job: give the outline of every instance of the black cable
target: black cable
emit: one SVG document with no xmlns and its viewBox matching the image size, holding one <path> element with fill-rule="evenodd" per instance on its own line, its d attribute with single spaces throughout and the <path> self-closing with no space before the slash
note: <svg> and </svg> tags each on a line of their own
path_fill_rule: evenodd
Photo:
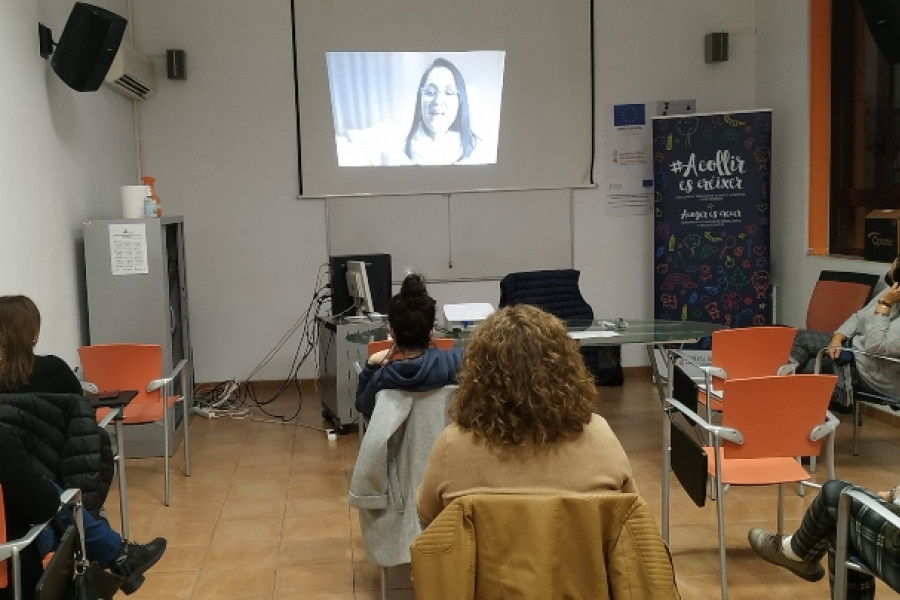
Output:
<svg viewBox="0 0 900 600">
<path fill-rule="evenodd" d="M 315 291 L 309 304 L 299 318 L 244 380 L 242 384 L 233 380 L 224 381 L 211 385 L 198 386 L 195 390 L 195 396 L 201 408 L 214 407 L 218 410 L 238 410 L 251 403 L 267 416 L 286 422 L 296 419 L 302 407 L 302 391 L 299 378 L 299 371 L 307 359 L 316 349 L 318 340 L 316 320 L 325 309 L 323 305 L 330 297 L 331 285 L 323 283 L 324 270 L 328 265 L 322 264 L 317 274 Z M 259 400 L 252 378 L 274 358 L 288 340 L 297 330 L 301 330 L 300 338 L 287 376 L 273 395 L 265 400 Z M 280 397 L 293 384 L 298 394 L 298 402 L 296 410 L 290 416 L 274 414 L 264 408 Z M 230 389 L 234 402 L 226 409 L 222 409 L 216 405 L 221 402 Z"/>
<path fill-rule="evenodd" d="M 296 419 L 302 407 L 302 399 L 303 393 L 299 378 L 299 371 L 309 356 L 315 351 L 317 342 L 317 334 L 316 319 L 321 311 L 324 299 L 323 293 L 331 287 L 322 283 L 322 269 L 328 265 L 321 265 L 317 275 L 316 290 L 308 306 L 296 324 L 281 340 L 285 341 L 302 326 L 299 343 L 295 351 L 291 366 L 287 377 L 272 396 L 265 400 L 257 398 L 255 389 L 247 378 L 248 384 L 245 388 L 245 396 L 266 416 L 286 422 Z M 264 408 L 280 397 L 292 384 L 298 393 L 298 402 L 297 407 L 293 414 L 289 416 L 276 414 Z M 281 341 L 275 351 L 270 353 L 254 371 L 251 376 L 257 372 L 274 357 L 275 353 L 284 345 Z"/>
</svg>

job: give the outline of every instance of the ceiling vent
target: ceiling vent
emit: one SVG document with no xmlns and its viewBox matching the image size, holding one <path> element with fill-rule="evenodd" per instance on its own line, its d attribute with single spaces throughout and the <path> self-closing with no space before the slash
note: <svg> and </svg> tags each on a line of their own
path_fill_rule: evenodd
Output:
<svg viewBox="0 0 900 600">
<path fill-rule="evenodd" d="M 120 46 L 105 79 L 104 84 L 118 93 L 132 100 L 144 100 L 154 95 L 156 91 L 154 65 L 149 59 L 139 54 L 132 48 L 123 42 Z"/>
</svg>

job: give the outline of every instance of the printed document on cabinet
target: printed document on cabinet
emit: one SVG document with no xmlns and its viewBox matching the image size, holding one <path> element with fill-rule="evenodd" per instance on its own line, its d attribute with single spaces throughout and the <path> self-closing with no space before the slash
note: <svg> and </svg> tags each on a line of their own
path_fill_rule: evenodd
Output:
<svg viewBox="0 0 900 600">
<path fill-rule="evenodd" d="M 146 229 L 144 223 L 132 224 L 109 224 L 109 237 L 112 275 L 148 274 Z"/>
</svg>

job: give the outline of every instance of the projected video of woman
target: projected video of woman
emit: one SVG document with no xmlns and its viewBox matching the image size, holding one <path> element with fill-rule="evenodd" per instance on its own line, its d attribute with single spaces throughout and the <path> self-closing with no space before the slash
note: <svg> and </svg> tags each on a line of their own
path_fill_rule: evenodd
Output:
<svg viewBox="0 0 900 600">
<path fill-rule="evenodd" d="M 404 153 L 413 164 L 443 165 L 454 164 L 471 157 L 480 140 L 471 128 L 468 98 L 464 78 L 455 65 L 443 58 L 435 60 L 422 77 L 418 90 L 415 113 L 410 131 L 406 138 Z"/>
<path fill-rule="evenodd" d="M 459 53 L 326 53 L 338 162 L 340 166 L 472 165 L 496 163 L 505 52 L 478 51 Z"/>
</svg>

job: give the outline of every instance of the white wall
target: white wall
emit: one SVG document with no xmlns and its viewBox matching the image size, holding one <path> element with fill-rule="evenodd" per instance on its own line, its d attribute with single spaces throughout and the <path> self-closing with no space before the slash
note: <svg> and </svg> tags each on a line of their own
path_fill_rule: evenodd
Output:
<svg viewBox="0 0 900 600">
<path fill-rule="evenodd" d="M 317 270 L 327 256 L 322 202 L 297 199 L 289 3 L 279 0 L 259 0 L 253 3 L 223 0 L 214 6 L 170 0 L 135 0 L 136 44 L 146 54 L 162 54 L 165 48 L 184 48 L 187 53 L 187 82 L 162 81 L 157 96 L 140 106 L 145 171 L 157 177 L 165 211 L 185 214 L 194 357 L 198 381 L 245 376 L 302 312 L 312 295 Z M 730 61 L 719 66 L 703 63 L 703 35 L 724 29 L 747 32 L 755 27 L 754 0 L 700 0 L 674 3 L 663 0 L 597 0 L 597 106 L 618 102 L 639 102 L 670 98 L 696 98 L 702 111 L 755 108 L 755 36 L 742 32 L 732 36 Z M 652 313 L 651 216 L 609 218 L 604 215 L 601 194 L 591 191 L 576 194 L 575 266 L 583 271 L 583 292 L 598 314 L 649 317 Z M 467 300 L 498 301 L 499 289 L 495 282 L 433 284 L 431 289 L 440 303 Z M 283 352 L 257 377 L 280 378 L 288 373 L 292 352 Z M 632 363 L 645 363 L 645 356 L 638 350 L 625 358 Z M 397 229 L 421 226 L 397 216 Z M 305 377 L 314 375 L 311 363 L 301 372 Z"/>
<path fill-rule="evenodd" d="M 704 58 L 704 35 L 716 31 L 748 31 L 754 28 L 754 2 L 747 0 L 693 0 L 689 3 L 658 0 L 601 1 L 595 6 L 596 71 L 598 139 L 597 148 L 603 148 L 603 124 L 608 122 L 612 104 L 653 102 L 670 99 L 696 99 L 698 112 L 756 109 L 754 76 L 756 44 L 755 36 L 742 33 L 730 34 L 729 62 L 706 65 Z M 582 271 L 582 291 L 598 316 L 653 318 L 653 214 L 622 217 L 605 215 L 604 195 L 598 190 L 577 193 L 575 212 L 575 266 Z M 626 346 L 622 351 L 625 364 L 647 364 L 646 349 Z"/>
<path fill-rule="evenodd" d="M 157 59 L 159 89 L 156 96 L 141 105 L 141 131 L 145 173 L 155 175 L 164 213 L 184 215 L 191 326 L 196 381 L 244 379 L 298 318 L 312 300 L 318 267 L 326 261 L 324 203 L 295 200 L 298 192 L 290 3 L 284 0 L 193 2 L 178 0 L 139 0 L 135 1 L 136 45 L 144 54 L 161 56 L 167 48 L 185 49 L 187 81 L 167 81 L 162 59 Z M 298 341 L 296 337 L 257 379 L 280 379 L 286 377 Z M 310 378 L 315 374 L 310 364 L 302 375 Z"/>
<path fill-rule="evenodd" d="M 93 93 L 78 93 L 65 86 L 50 69 L 49 62 L 39 57 L 37 27 L 39 20 L 52 29 L 54 38 L 58 40 L 73 2 L 53 0 L 14 0 L 0 3 L 0 80 L 4 89 L 0 96 L 0 248 L 0 294 L 25 294 L 33 298 L 42 312 L 43 326 L 37 352 L 58 354 L 74 366 L 77 360 L 76 348 L 87 341 L 80 225 L 85 218 L 120 216 L 119 186 L 136 178 L 131 101 L 103 88 Z M 124 1 L 107 1 L 96 4 L 124 15 Z"/>
<path fill-rule="evenodd" d="M 144 173 L 156 176 L 165 213 L 185 215 L 188 278 L 196 376 L 199 382 L 245 377 L 304 311 L 313 295 L 317 272 L 328 255 L 323 202 L 295 199 L 298 188 L 290 29 L 290 3 L 285 0 L 220 0 L 213 4 L 172 0 L 133 0 L 134 45 L 158 64 L 158 95 L 137 105 Z M 772 215 L 774 280 L 779 286 L 779 321 L 800 326 L 816 274 L 823 267 L 880 272 L 884 267 L 853 260 L 806 257 L 807 139 L 807 2 L 775 0 L 595 0 L 597 100 L 598 111 L 613 103 L 695 98 L 700 112 L 774 108 Z M 0 5 L 0 57 L 0 78 L 16 93 L 0 95 L 0 182 L 0 226 L 7 251 L 0 255 L 0 292 L 34 295 L 48 321 L 38 351 L 56 352 L 70 359 L 85 335 L 79 248 L 81 219 L 119 216 L 118 185 L 137 181 L 132 148 L 131 103 L 106 90 L 83 96 L 64 88 L 37 55 L 36 21 L 40 18 L 59 31 L 72 3 L 14 1 Z M 652 314 L 652 216 L 612 217 L 605 215 L 601 193 L 581 190 L 575 196 L 575 266 L 582 270 L 584 294 L 599 315 L 649 318 Z M 497 301 L 500 292 L 495 282 L 435 284 L 430 288 L 440 302 L 471 300 Z M 730 61 L 708 66 L 702 57 L 705 33 L 730 31 Z M 188 81 L 165 80 L 162 56 L 166 48 L 186 50 Z M 296 338 L 255 378 L 280 379 L 288 374 Z M 626 364 L 645 364 L 643 350 L 627 349 Z M 397 229 L 422 226 L 397 216 Z M 125 10 L 124 0 L 110 1 L 108 8 Z M 311 361 L 300 375 L 315 376 Z"/>
</svg>

